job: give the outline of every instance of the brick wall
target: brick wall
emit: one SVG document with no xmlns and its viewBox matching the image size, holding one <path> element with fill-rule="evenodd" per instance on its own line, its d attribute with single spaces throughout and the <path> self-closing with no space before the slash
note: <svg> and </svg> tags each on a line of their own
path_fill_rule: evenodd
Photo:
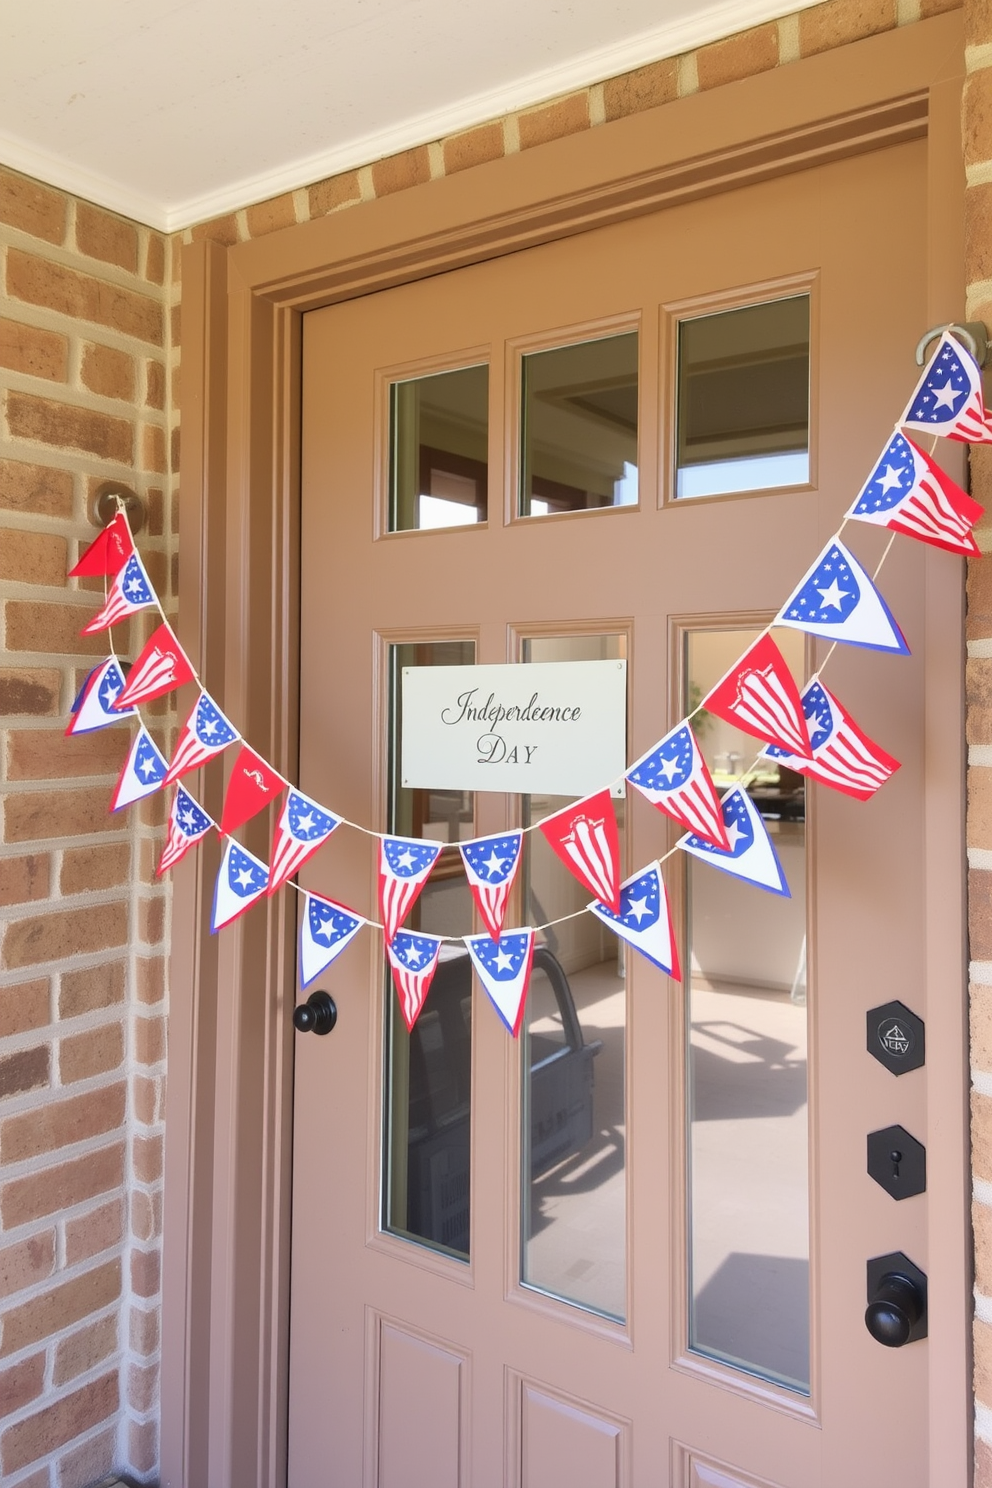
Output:
<svg viewBox="0 0 992 1488">
<path fill-rule="evenodd" d="M 162 236 L 20 176 L 0 170 L 0 726 L 0 777 L 3 783 L 0 874 L 0 1479 L 11 1487 L 83 1488 L 116 1467 L 151 1476 L 157 1464 L 156 1400 L 167 894 L 150 876 L 161 805 L 110 816 L 108 800 L 130 736 L 125 726 L 64 740 L 68 706 L 93 658 L 105 653 L 105 638 L 78 636 L 103 581 L 65 582 L 66 566 L 96 533 L 86 518 L 90 490 L 103 479 L 118 478 L 147 498 L 150 520 L 140 544 L 160 594 L 170 593 L 171 505 L 167 452 L 169 244 Z"/>
</svg>

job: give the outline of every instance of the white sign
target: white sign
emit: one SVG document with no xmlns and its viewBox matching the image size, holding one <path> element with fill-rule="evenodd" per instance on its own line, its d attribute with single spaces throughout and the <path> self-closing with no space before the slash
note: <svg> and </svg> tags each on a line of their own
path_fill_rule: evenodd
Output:
<svg viewBox="0 0 992 1488">
<path fill-rule="evenodd" d="M 626 661 L 602 661 L 402 668 L 401 778 L 403 786 L 441 790 L 482 790 L 520 793 L 583 796 L 621 781 L 626 767 Z"/>
</svg>

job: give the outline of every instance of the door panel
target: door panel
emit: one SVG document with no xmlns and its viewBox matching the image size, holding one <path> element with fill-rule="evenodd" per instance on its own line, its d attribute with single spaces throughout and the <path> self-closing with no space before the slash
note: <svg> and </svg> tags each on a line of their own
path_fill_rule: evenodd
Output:
<svg viewBox="0 0 992 1488">
<path fill-rule="evenodd" d="M 695 627 L 762 627 L 838 525 L 904 398 L 924 311 L 925 146 L 918 143 L 819 168 L 308 314 L 304 334 L 301 786 L 352 820 L 383 831 L 389 826 L 389 648 L 473 639 L 478 662 L 518 660 L 525 637 L 628 635 L 629 757 L 634 760 L 684 715 L 679 634 Z M 925 1072 L 894 1082 L 864 1054 L 864 1010 L 898 996 L 925 1016 L 924 726 L 927 668 L 955 664 L 957 565 L 900 541 L 885 566 L 883 588 L 915 654 L 905 659 L 840 648 L 827 678 L 859 722 L 903 759 L 899 775 L 866 807 L 819 788 L 810 790 L 808 879 L 810 1387 L 778 1383 L 690 1336 L 686 1060 L 693 1012 L 685 990 L 630 954 L 621 996 L 627 1214 L 622 1309 L 581 1305 L 521 1284 L 521 1058 L 477 987 L 472 994 L 469 1260 L 383 1228 L 384 1027 L 395 1024 L 378 931 L 357 938 L 322 981 L 340 1007 L 334 1037 L 297 1046 L 290 1435 L 290 1488 L 454 1482 L 481 1488 L 719 1483 L 800 1488 L 922 1487 L 926 1475 L 927 1345 L 883 1352 L 864 1330 L 865 1259 L 901 1247 L 926 1270 L 926 1196 L 896 1205 L 864 1173 L 865 1133 L 893 1121 L 924 1130 Z M 795 294 L 800 283 L 811 291 L 811 485 L 742 495 L 672 499 L 675 441 L 673 333 L 679 315 Z M 481 363 L 488 367 L 488 461 L 432 434 L 431 495 L 466 507 L 486 468 L 486 521 L 389 533 L 388 384 Z M 630 369 L 531 383 L 551 408 L 519 518 L 520 362 L 530 352 L 637 331 L 638 399 L 636 504 L 600 473 L 568 474 L 555 449 L 570 398 L 582 397 L 589 418 L 620 418 L 629 401 Z M 373 842 L 350 830 L 305 868 L 303 883 L 376 919 Z M 675 836 L 643 799 L 627 799 L 627 874 L 663 853 Z M 742 1265 L 718 1279 L 728 1289 L 794 1286 L 787 1267 L 769 1271 L 745 1235 Z M 477 794 L 473 833 L 496 833 L 521 821 L 519 798 Z M 882 199 L 900 202 L 899 236 L 868 231 Z M 684 862 L 666 864 L 685 948 Z M 869 530 L 851 541 L 870 569 L 885 545 Z M 756 1017 L 748 1035 L 781 1042 L 781 1019 Z M 885 337 L 869 334 L 885 306 Z M 385 1321 L 368 1333 L 366 1309 Z"/>
</svg>

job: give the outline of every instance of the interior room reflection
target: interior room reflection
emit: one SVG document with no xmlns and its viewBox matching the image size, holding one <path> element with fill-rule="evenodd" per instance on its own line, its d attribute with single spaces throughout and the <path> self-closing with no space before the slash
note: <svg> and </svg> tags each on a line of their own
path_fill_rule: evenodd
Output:
<svg viewBox="0 0 992 1488">
<path fill-rule="evenodd" d="M 473 525 L 486 520 L 488 497 L 488 365 L 477 365 L 393 383 L 390 388 L 389 415 L 390 510 L 389 531 Z"/>
</svg>

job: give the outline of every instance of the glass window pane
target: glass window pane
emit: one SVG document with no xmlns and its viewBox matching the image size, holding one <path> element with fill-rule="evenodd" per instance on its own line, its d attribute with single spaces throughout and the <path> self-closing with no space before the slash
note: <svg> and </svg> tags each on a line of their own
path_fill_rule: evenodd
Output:
<svg viewBox="0 0 992 1488">
<path fill-rule="evenodd" d="M 809 296 L 805 294 L 685 320 L 678 327 L 678 382 L 677 497 L 695 497 L 805 484 L 809 478 Z"/>
<path fill-rule="evenodd" d="M 472 982 L 467 953 L 446 945 L 422 1010 L 410 1035 L 406 1029 L 384 955 L 383 971 L 386 987 L 383 1225 L 386 1229 L 467 1260 L 469 1249 Z M 474 641 L 391 645 L 390 650 L 390 687 L 389 830 L 399 835 L 452 843 L 470 838 L 474 832 L 474 795 L 466 792 L 437 792 L 403 788 L 400 783 L 401 677 L 404 666 L 473 664 L 475 657 Z M 442 853 L 405 924 L 410 928 L 441 935 L 460 934 L 472 923 L 472 900 L 458 853 Z"/>
<path fill-rule="evenodd" d="M 809 1392 L 808 1158 L 805 886 L 807 881 L 804 778 L 769 761 L 748 787 L 769 831 L 791 890 L 791 900 L 775 896 L 696 860 L 688 859 L 687 1021 L 688 1025 L 690 1348 L 805 1394 Z M 694 707 L 756 638 L 757 630 L 699 630 L 687 634 L 687 707 Z M 725 787 L 751 765 L 762 744 L 705 711 L 692 723 L 718 787 Z M 781 630 L 775 636 L 797 680 L 803 678 L 803 637 Z"/>
<path fill-rule="evenodd" d="M 539 938 L 522 1034 L 522 1195 L 521 1280 L 525 1285 L 622 1322 L 625 1314 L 625 1053 L 626 1007 L 624 944 L 593 916 L 584 914 L 545 931 Z M 590 894 L 564 869 L 541 833 L 529 834 L 524 880 L 524 923 L 540 925 L 583 908 Z M 524 661 L 620 659 L 626 655 L 625 636 L 535 639 L 525 642 Z M 541 819 L 569 803 L 561 797 L 524 796 L 523 824 Z M 614 802 L 624 851 L 624 801 Z"/>
<path fill-rule="evenodd" d="M 389 405 L 390 531 L 470 525 L 486 520 L 488 471 L 488 366 L 480 365 L 391 384 Z"/>
<path fill-rule="evenodd" d="M 518 512 L 524 516 L 543 516 L 584 509 L 636 504 L 638 499 L 637 435 L 638 423 L 638 335 L 632 332 L 526 355 L 522 358 L 521 412 L 521 481 Z"/>
</svg>

